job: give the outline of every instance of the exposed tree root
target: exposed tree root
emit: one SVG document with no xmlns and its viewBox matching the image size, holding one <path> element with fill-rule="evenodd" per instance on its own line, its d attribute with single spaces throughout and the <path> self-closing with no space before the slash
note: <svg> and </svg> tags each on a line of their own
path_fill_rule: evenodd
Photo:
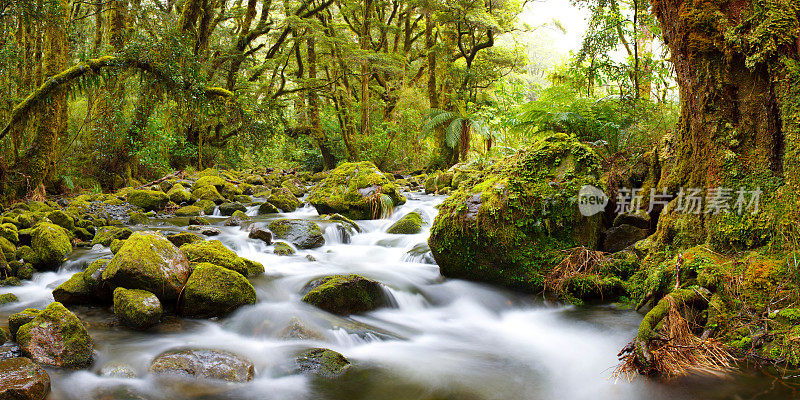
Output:
<svg viewBox="0 0 800 400">
<path fill-rule="evenodd" d="M 560 263 L 553 268 L 545 279 L 544 286 L 545 291 L 553 293 L 563 293 L 566 289 L 571 279 L 584 275 L 592 275 L 597 274 L 602 264 L 605 260 L 604 253 L 600 251 L 596 251 L 585 247 L 574 248 L 563 250 L 565 256 Z"/>
</svg>

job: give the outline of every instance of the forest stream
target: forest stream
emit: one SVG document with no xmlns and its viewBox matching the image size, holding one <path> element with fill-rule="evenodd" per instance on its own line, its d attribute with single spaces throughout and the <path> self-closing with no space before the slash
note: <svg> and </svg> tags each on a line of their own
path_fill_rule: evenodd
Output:
<svg viewBox="0 0 800 400">
<path fill-rule="evenodd" d="M 789 397 L 771 378 L 759 373 L 740 373 L 722 378 L 684 378 L 665 384 L 640 378 L 630 382 L 613 377 L 617 353 L 634 334 L 642 317 L 634 311 L 609 305 L 578 307 L 551 303 L 534 296 L 517 294 L 486 285 L 443 278 L 426 247 L 430 227 L 415 235 L 396 235 L 385 233 L 387 227 L 411 210 L 421 210 L 432 220 L 443 197 L 407 192 L 408 202 L 385 219 L 357 221 L 363 232 L 350 235 L 321 219 L 315 209 L 308 205 L 292 212 L 259 216 L 255 206 L 246 212 L 257 223 L 279 218 L 313 219 L 324 227 L 325 246 L 286 256 L 273 255 L 272 246 L 249 238 L 245 228 L 222 226 L 224 216 L 208 216 L 222 234 L 214 237 L 241 256 L 264 264 L 267 274 L 249 279 L 257 290 L 258 302 L 219 320 L 194 320 L 168 316 L 161 325 L 144 333 L 117 325 L 110 307 L 74 307 L 76 314 L 87 323 L 95 345 L 94 364 L 86 371 L 48 369 L 53 381 L 50 399 L 126 398 L 169 399 L 194 398 L 213 399 L 373 399 L 377 400 L 442 399 L 784 399 Z M 186 383 L 163 382 L 148 371 L 153 358 L 168 350 L 187 347 L 224 350 L 246 357 L 255 364 L 255 379 L 243 384 Z M 340 318 L 300 301 L 305 283 L 326 275 L 356 273 L 384 284 L 393 306 L 358 315 Z M 21 287 L 0 289 L 4 293 L 13 290 L 20 302 L 0 306 L 0 321 L 28 307 L 43 308 L 53 301 L 52 290 L 95 259 L 111 256 L 109 249 L 100 245 L 75 250 L 57 271 L 38 273 Z M 327 347 L 343 354 L 353 364 L 348 373 L 335 380 L 298 373 L 291 368 L 297 352 L 314 347 Z M 138 225 L 134 229 L 173 233 L 186 230 L 188 218 L 173 217 L 166 219 L 152 218 L 148 226 Z M 286 338 L 285 331 L 294 324 L 317 338 L 299 339 Z M 122 369 L 131 378 L 114 373 Z"/>
</svg>

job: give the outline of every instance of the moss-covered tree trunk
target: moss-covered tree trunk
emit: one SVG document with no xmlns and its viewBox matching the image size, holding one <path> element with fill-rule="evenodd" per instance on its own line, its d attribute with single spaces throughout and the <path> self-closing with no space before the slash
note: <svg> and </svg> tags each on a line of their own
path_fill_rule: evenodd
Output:
<svg viewBox="0 0 800 400">
<path fill-rule="evenodd" d="M 48 101 L 40 103 L 38 117 L 35 124 L 35 136 L 33 144 L 26 153 L 22 165 L 22 172 L 25 177 L 24 187 L 18 188 L 18 195 L 24 191 L 28 194 L 44 194 L 40 188 L 47 179 L 53 176 L 55 163 L 54 156 L 57 143 L 67 130 L 67 98 L 65 93 L 57 93 L 50 96 Z M 67 31 L 69 14 L 68 1 L 64 0 L 43 3 L 44 11 L 42 72 L 47 79 L 61 72 L 67 65 L 69 52 Z"/>
<path fill-rule="evenodd" d="M 666 144 L 664 165 L 658 186 L 679 194 L 680 187 L 705 189 L 703 209 L 698 215 L 675 212 L 661 215 L 658 232 L 661 242 L 689 245 L 708 241 L 722 248 L 751 248 L 766 244 L 794 228 L 798 215 L 798 126 L 800 114 L 800 66 L 797 59 L 800 47 L 799 6 L 797 2 L 753 0 L 717 1 L 674 0 L 652 0 L 653 12 L 661 24 L 665 41 L 669 45 L 681 94 L 681 117 L 674 136 Z M 712 188 L 731 188 L 729 203 L 732 208 L 740 198 L 737 193 L 742 187 L 748 206 L 756 190 L 762 191 L 757 214 L 754 205 L 741 214 L 732 209 L 729 213 L 706 213 Z M 674 211 L 678 204 L 675 199 L 668 209 Z"/>
<path fill-rule="evenodd" d="M 309 83 L 312 87 L 308 92 L 308 102 L 309 110 L 308 110 L 310 125 L 313 137 L 319 148 L 322 156 L 325 169 L 332 169 L 336 167 L 336 162 L 331 150 L 324 130 L 321 123 L 319 111 L 319 105 L 320 101 L 317 89 L 312 86 L 317 85 L 317 58 L 315 44 L 315 38 L 312 32 L 308 32 L 307 43 L 307 50 L 308 72 Z"/>
</svg>

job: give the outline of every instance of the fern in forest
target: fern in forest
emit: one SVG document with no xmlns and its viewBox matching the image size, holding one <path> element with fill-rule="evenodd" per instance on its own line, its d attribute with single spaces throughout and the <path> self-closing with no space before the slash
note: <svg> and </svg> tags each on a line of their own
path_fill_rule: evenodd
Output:
<svg viewBox="0 0 800 400">
<path fill-rule="evenodd" d="M 450 111 L 438 109 L 431 109 L 424 122 L 423 129 L 423 134 L 427 136 L 436 129 L 446 126 L 444 138 L 446 145 L 450 148 L 457 149 L 462 160 L 466 159 L 466 155 L 470 149 L 470 143 L 474 135 L 478 135 L 487 141 L 487 148 L 490 149 L 492 136 L 487 124 L 474 113 L 468 112 L 463 104 L 459 104 L 457 111 Z"/>
</svg>

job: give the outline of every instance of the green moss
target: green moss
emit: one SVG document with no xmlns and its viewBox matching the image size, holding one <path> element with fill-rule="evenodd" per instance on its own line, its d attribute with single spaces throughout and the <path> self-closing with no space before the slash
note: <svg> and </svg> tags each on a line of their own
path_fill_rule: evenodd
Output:
<svg viewBox="0 0 800 400">
<path fill-rule="evenodd" d="M 68 280 L 57 287 L 53 291 L 53 296 L 56 302 L 68 305 L 77 304 L 91 304 L 95 298 L 94 291 L 95 287 L 89 284 L 84 277 L 84 272 L 77 272 L 71 276 Z"/>
<path fill-rule="evenodd" d="M 439 213 L 432 227 L 429 245 L 443 275 L 450 277 L 493 283 L 519 290 L 533 292 L 542 290 L 546 276 L 564 257 L 562 250 L 578 246 L 596 247 L 601 227 L 601 215 L 586 218 L 580 214 L 575 198 L 583 185 L 601 186 L 598 177 L 600 160 L 593 150 L 575 139 L 562 134 L 539 139 L 530 147 L 488 169 L 482 177 L 463 185 L 441 204 Z"/>
<path fill-rule="evenodd" d="M 222 317 L 245 305 L 256 303 L 256 293 L 254 288 L 243 275 L 227 268 L 208 263 L 199 263 L 195 268 L 184 289 L 180 309 L 181 315 L 197 318 Z"/>
<path fill-rule="evenodd" d="M 296 210 L 300 205 L 299 200 L 288 190 L 284 188 L 276 188 L 271 191 L 271 195 L 266 201 L 281 210 L 285 212 L 292 212 Z"/>
<path fill-rule="evenodd" d="M 344 356 L 337 352 L 323 348 L 316 348 L 307 351 L 299 355 L 296 359 L 297 366 L 299 371 L 305 373 L 311 373 L 326 378 L 334 378 L 339 376 L 343 373 L 350 367 L 350 363 Z"/>
<path fill-rule="evenodd" d="M 188 190 L 186 190 L 179 182 L 171 187 L 167 193 L 169 200 L 177 204 L 181 204 L 190 201 L 191 195 Z"/>
<path fill-rule="evenodd" d="M 194 188 L 191 194 L 191 201 L 197 202 L 201 200 L 205 200 L 210 201 L 216 204 L 221 204 L 225 200 L 216 188 L 211 185 Z"/>
<path fill-rule="evenodd" d="M 114 314 L 128 327 L 141 330 L 150 328 L 159 322 L 163 313 L 162 305 L 157 296 L 150 292 L 142 290 L 130 290 L 122 288 L 116 288 L 113 294 L 113 306 Z"/>
<path fill-rule="evenodd" d="M 277 207 L 272 204 L 268 202 L 265 202 L 260 204 L 258 210 L 258 215 L 262 215 L 269 214 L 279 213 L 280 211 Z"/>
<path fill-rule="evenodd" d="M 9 331 L 12 339 L 16 340 L 16 334 L 20 327 L 30 322 L 43 311 L 31 308 L 28 308 L 22 311 L 11 315 L 8 320 Z"/>
<path fill-rule="evenodd" d="M 204 241 L 204 239 L 198 235 L 188 232 L 180 232 L 180 233 L 168 235 L 167 238 L 168 240 L 178 247 L 185 245 L 183 244 L 193 243 L 197 242 Z"/>
<path fill-rule="evenodd" d="M 59 266 L 67 255 L 72 252 L 72 247 L 70 233 L 63 228 L 54 224 L 48 223 L 38 223 L 31 233 L 31 247 L 36 255 L 35 260 L 30 260 L 35 267 L 40 268 L 55 268 Z"/>
<path fill-rule="evenodd" d="M 186 206 L 182 207 L 175 211 L 174 215 L 177 216 L 197 216 L 201 215 L 202 210 L 197 206 L 191 205 L 193 206 Z"/>
<path fill-rule="evenodd" d="M 25 353 L 38 363 L 65 368 L 85 368 L 91 364 L 92 356 L 93 342 L 84 324 L 71 312 L 58 302 L 53 302 L 29 322 L 19 328 L 16 334 L 17 341 Z"/>
<path fill-rule="evenodd" d="M 240 257 L 217 240 L 211 241 L 204 241 L 187 244 L 181 246 L 180 250 L 184 252 L 190 261 L 196 263 L 209 263 L 223 267 L 237 272 L 245 276 L 252 276 L 264 273 L 264 267 L 260 264 Z"/>
<path fill-rule="evenodd" d="M 227 183 L 225 179 L 218 176 L 208 175 L 200 178 L 196 180 L 193 186 L 193 189 L 210 186 L 214 186 L 215 188 L 220 189 Z"/>
<path fill-rule="evenodd" d="M 63 211 L 59 210 L 56 210 L 49 213 L 47 217 L 51 222 L 65 229 L 70 230 L 74 229 L 75 217 Z"/>
<path fill-rule="evenodd" d="M 98 244 L 105 246 L 110 246 L 111 242 L 116 239 L 124 240 L 130 237 L 134 233 L 131 229 L 124 227 L 110 227 L 103 227 L 98 230 L 95 235 L 92 242 L 93 245 Z"/>
<path fill-rule="evenodd" d="M 295 179 L 286 179 L 281 185 L 281 187 L 286 189 L 290 192 L 296 197 L 300 197 L 304 195 L 306 191 L 305 187 L 299 180 Z"/>
<path fill-rule="evenodd" d="M 353 219 L 374 219 L 379 218 L 391 212 L 394 207 L 404 204 L 406 200 L 399 192 L 396 185 L 389 180 L 375 165 L 369 162 L 361 162 L 357 163 L 345 163 L 332 170 L 327 177 L 310 191 L 308 202 L 312 204 L 320 214 L 328 214 L 337 213 Z M 380 200 L 385 195 L 386 201 Z"/>
<path fill-rule="evenodd" d="M 270 222 L 269 228 L 276 238 L 288 241 L 299 248 L 304 249 L 316 248 L 324 245 L 325 241 L 321 227 L 313 221 L 298 219 L 281 219 Z"/>
<path fill-rule="evenodd" d="M 4 305 L 18 302 L 18 300 L 17 296 L 12 293 L 3 293 L 5 294 L 0 294 L 0 305 Z"/>
<path fill-rule="evenodd" d="M 150 291 L 164 300 L 172 300 L 176 299 L 191 272 L 188 260 L 180 250 L 165 238 L 154 232 L 136 232 L 128 238 L 102 273 L 102 280 L 114 288 L 120 287 Z"/>
<path fill-rule="evenodd" d="M 245 212 L 246 208 L 243 204 L 235 202 L 226 202 L 219 206 L 220 213 L 225 216 L 231 216 L 237 211 Z"/>
<path fill-rule="evenodd" d="M 273 253 L 278 255 L 281 256 L 287 256 L 295 254 L 295 250 L 288 243 L 284 242 L 275 242 L 274 245 Z"/>
<path fill-rule="evenodd" d="M 163 209 L 169 201 L 169 198 L 166 193 L 160 191 L 148 190 L 131 190 L 127 195 L 127 201 L 131 204 L 148 211 L 155 211 Z"/>
<path fill-rule="evenodd" d="M 129 213 L 129 218 L 128 223 L 132 225 L 146 225 L 149 223 L 149 219 L 147 215 L 143 213 L 137 211 L 133 211 Z"/>
<path fill-rule="evenodd" d="M 354 274 L 349 275 L 335 275 L 322 278 L 309 284 L 311 288 L 301 300 L 331 313 L 342 315 L 356 314 L 373 310 L 386 304 L 386 296 L 380 284 L 376 282 Z"/>
<path fill-rule="evenodd" d="M 387 233 L 394 234 L 416 234 L 422 232 L 423 219 L 419 212 L 412 212 L 407 214 L 393 224 L 387 229 Z"/>
</svg>

